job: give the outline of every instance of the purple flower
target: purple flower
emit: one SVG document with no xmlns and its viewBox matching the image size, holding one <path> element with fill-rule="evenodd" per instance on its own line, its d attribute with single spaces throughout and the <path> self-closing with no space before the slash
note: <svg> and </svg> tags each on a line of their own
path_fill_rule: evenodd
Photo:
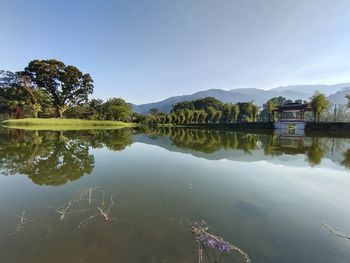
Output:
<svg viewBox="0 0 350 263">
<path fill-rule="evenodd" d="M 208 238 L 206 241 L 206 245 L 209 247 L 214 248 L 217 246 L 217 241 L 211 238 Z"/>
<path fill-rule="evenodd" d="M 228 243 L 224 241 L 220 242 L 219 242 L 217 246 L 217 250 L 218 249 L 222 252 L 230 252 L 231 249 L 229 243 Z"/>
<path fill-rule="evenodd" d="M 201 242 L 205 243 L 207 239 L 207 236 L 205 235 L 200 235 L 196 236 L 196 239 Z"/>
</svg>

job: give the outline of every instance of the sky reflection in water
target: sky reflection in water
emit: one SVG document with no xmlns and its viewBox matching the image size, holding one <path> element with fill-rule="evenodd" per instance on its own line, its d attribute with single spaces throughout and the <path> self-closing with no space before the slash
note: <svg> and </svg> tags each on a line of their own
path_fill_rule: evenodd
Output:
<svg viewBox="0 0 350 263">
<path fill-rule="evenodd" d="M 0 212 L 0 262 L 97 262 L 163 262 L 196 262 L 196 243 L 188 230 L 190 222 L 205 219 L 212 232 L 247 251 L 253 262 L 346 262 L 350 261 L 349 242 L 331 234 L 321 227 L 321 220 L 340 228 L 346 233 L 350 233 L 350 210 L 348 205 L 350 184 L 350 140 L 342 138 L 307 137 L 290 139 L 277 137 L 271 134 L 252 134 L 198 130 L 162 128 L 164 129 L 51 132 L 30 132 L 19 130 L 1 130 L 0 151 L 0 168 L 3 175 L 0 179 L 1 207 Z M 83 229 L 76 227 L 84 215 L 73 215 L 63 223 L 49 206 L 62 204 L 75 197 L 77 191 L 90 186 L 100 186 L 109 195 L 117 193 L 111 213 L 117 218 L 116 222 L 107 223 L 102 220 L 96 220 Z M 33 218 L 53 229 L 48 239 L 44 228 L 39 224 L 26 227 L 19 235 L 7 236 L 16 228 L 12 214 L 21 214 L 24 209 L 28 218 Z M 240 262 L 226 256 L 223 262 Z M 40 252 L 36 246 L 41 243 Z"/>
</svg>

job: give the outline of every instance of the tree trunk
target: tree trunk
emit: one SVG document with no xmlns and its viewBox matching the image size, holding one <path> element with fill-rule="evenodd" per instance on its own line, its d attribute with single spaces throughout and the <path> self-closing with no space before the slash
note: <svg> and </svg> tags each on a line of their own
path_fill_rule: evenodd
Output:
<svg viewBox="0 0 350 263">
<path fill-rule="evenodd" d="M 61 109 L 61 107 L 57 107 L 57 118 L 58 118 L 62 119 L 63 117 L 63 113 Z"/>
<path fill-rule="evenodd" d="M 61 118 L 63 118 L 63 114 L 66 110 L 68 108 L 64 105 L 65 106 L 57 106 L 57 118 L 63 119 Z"/>
</svg>

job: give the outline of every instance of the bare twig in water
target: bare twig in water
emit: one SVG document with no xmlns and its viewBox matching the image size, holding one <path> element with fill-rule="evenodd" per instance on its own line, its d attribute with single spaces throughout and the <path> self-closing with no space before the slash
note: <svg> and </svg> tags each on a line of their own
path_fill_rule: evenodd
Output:
<svg viewBox="0 0 350 263">
<path fill-rule="evenodd" d="M 114 199 L 115 194 L 111 195 L 110 201 L 107 207 L 105 197 L 105 192 L 99 189 L 101 188 L 97 186 L 95 187 L 91 187 L 85 188 L 79 191 L 77 191 L 79 195 L 77 199 L 68 202 L 60 206 L 55 210 L 60 216 L 60 220 L 62 221 L 66 219 L 68 214 L 84 212 L 93 210 L 97 209 L 96 213 L 88 216 L 79 223 L 78 227 L 80 228 L 85 226 L 89 222 L 98 216 L 102 216 L 105 221 L 111 221 L 115 219 L 111 217 L 111 209 L 114 204 Z M 89 209 L 76 209 L 79 208 L 84 208 L 82 205 L 86 200 L 89 206 Z M 94 192 L 98 192 L 102 195 L 95 195 Z M 92 206 L 93 202 L 96 205 Z"/>
<path fill-rule="evenodd" d="M 116 220 L 110 216 L 111 208 L 113 207 L 114 203 L 113 197 L 117 194 L 115 194 L 111 195 L 110 200 L 109 206 L 107 207 L 105 206 L 105 202 L 104 198 L 105 194 L 103 192 L 103 196 L 101 201 L 101 205 L 97 207 L 100 213 L 99 215 L 97 214 L 89 216 L 79 223 L 78 228 L 84 227 L 86 224 L 94 218 L 100 215 L 101 216 L 103 217 L 105 221 L 111 221 Z"/>
<path fill-rule="evenodd" d="M 350 240 L 350 236 L 347 235 L 343 233 L 338 229 L 331 226 L 323 222 L 321 222 L 322 227 L 323 227 L 330 232 L 340 237 L 344 238 L 348 240 Z"/>
<path fill-rule="evenodd" d="M 203 263 L 203 249 L 202 251 L 201 246 L 199 242 L 198 243 L 198 250 L 197 248 L 198 254 L 198 263 Z"/>
<path fill-rule="evenodd" d="M 9 235 L 13 235 L 17 234 L 23 230 L 24 226 L 30 223 L 35 222 L 35 220 L 26 218 L 25 215 L 25 211 L 23 211 L 21 216 L 17 215 L 12 215 L 19 218 L 19 221 L 16 226 L 16 230 L 14 232 L 7 234 Z"/>
<path fill-rule="evenodd" d="M 194 222 L 191 227 L 191 231 L 195 236 L 197 241 L 201 244 L 202 244 L 203 249 L 207 256 L 209 260 L 209 262 L 211 262 L 210 257 L 207 251 L 206 252 L 206 247 L 210 248 L 211 249 L 213 253 L 214 261 L 215 262 L 220 262 L 222 254 L 224 252 L 228 253 L 233 252 L 240 255 L 244 260 L 245 263 L 251 263 L 251 261 L 247 253 L 245 252 L 241 249 L 236 246 L 225 241 L 221 237 L 213 235 L 208 233 L 208 228 L 205 222 L 204 221 L 200 222 L 202 223 Z M 219 251 L 221 253 L 219 261 L 217 261 L 215 254 L 215 251 Z"/>
<path fill-rule="evenodd" d="M 89 210 L 71 210 L 73 206 L 73 205 L 77 204 L 81 202 L 81 199 L 76 199 L 78 200 L 72 200 L 65 204 L 59 207 L 55 210 L 59 215 L 60 213 L 60 221 L 64 221 L 62 220 L 66 219 L 66 215 L 73 213 L 84 212 Z"/>
<path fill-rule="evenodd" d="M 45 228 L 47 228 L 46 238 L 50 238 L 49 237 L 52 231 L 52 228 L 48 225 L 44 225 Z"/>
<path fill-rule="evenodd" d="M 89 187 L 84 189 L 80 191 L 77 192 L 80 192 L 80 198 L 78 199 L 82 200 L 83 197 L 86 196 L 88 197 L 89 205 L 91 205 L 92 199 L 92 194 L 94 191 L 98 191 L 99 187 L 97 186 L 95 187 Z"/>
<path fill-rule="evenodd" d="M 98 216 L 98 214 L 94 215 L 93 215 L 86 218 L 79 223 L 78 228 L 84 227 L 89 221 L 93 219 L 93 218 Z"/>
</svg>

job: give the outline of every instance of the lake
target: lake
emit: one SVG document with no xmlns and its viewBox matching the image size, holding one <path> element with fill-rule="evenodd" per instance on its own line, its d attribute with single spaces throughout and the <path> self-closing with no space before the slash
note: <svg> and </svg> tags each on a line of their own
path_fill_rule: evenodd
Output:
<svg viewBox="0 0 350 263">
<path fill-rule="evenodd" d="M 350 262 L 350 241 L 336 234 L 350 235 L 350 139 L 316 136 L 286 137 L 263 133 L 251 133 L 163 127 L 138 129 L 75 131 L 29 131 L 0 128 L 0 262 L 128 262 L 132 263 L 161 262 L 198 262 L 198 244 L 190 229 L 192 223 L 205 221 L 209 232 L 240 248 L 247 253 L 253 262 L 334 262 Z M 240 256 L 224 254 L 221 262 L 244 262 Z"/>
</svg>

